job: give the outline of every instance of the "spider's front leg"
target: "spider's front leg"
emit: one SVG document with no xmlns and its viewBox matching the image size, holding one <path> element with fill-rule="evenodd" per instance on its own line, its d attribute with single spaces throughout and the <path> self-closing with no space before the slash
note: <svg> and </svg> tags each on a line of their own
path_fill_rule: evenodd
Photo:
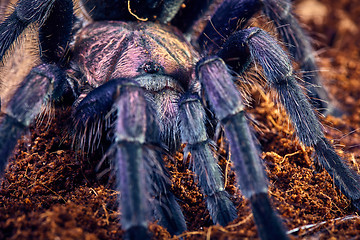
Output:
<svg viewBox="0 0 360 240">
<path fill-rule="evenodd" d="M 223 60 L 217 57 L 210 57 L 202 60 L 197 64 L 197 76 L 201 83 L 212 109 L 223 126 L 225 131 L 225 134 L 230 143 L 231 157 L 240 187 L 242 194 L 250 200 L 255 221 L 260 235 L 262 239 L 288 239 L 276 214 L 273 210 L 269 201 L 267 191 L 267 182 L 257 149 L 255 145 L 254 140 L 245 117 L 243 101 L 233 82 L 233 79 Z"/>
<path fill-rule="evenodd" d="M 117 185 L 121 195 L 120 200 L 121 210 L 122 214 L 121 219 L 122 227 L 126 232 L 127 239 L 144 239 L 148 238 L 147 229 L 147 222 L 149 211 L 147 202 L 149 198 L 146 187 L 148 173 L 145 170 L 144 155 L 143 146 L 145 142 L 146 126 L 147 119 L 145 114 L 146 110 L 146 105 L 145 100 L 140 91 L 136 87 L 128 86 L 123 86 L 119 88 L 120 93 L 114 104 L 117 111 L 117 118 L 114 131 L 114 142 L 115 154 L 114 158 L 115 164 L 115 173 L 117 177 Z"/>
<path fill-rule="evenodd" d="M 143 89 L 136 83 L 127 79 L 113 79 L 102 85 L 91 92 L 79 103 L 73 115 L 77 134 L 84 134 L 86 129 L 93 129 L 93 126 L 99 126 L 99 121 L 106 121 L 116 113 L 114 123 L 105 130 L 113 132 L 107 135 L 112 144 L 107 154 L 115 168 L 117 188 L 120 192 L 121 223 L 125 233 L 125 237 L 129 239 L 149 239 L 147 225 L 153 212 L 160 224 L 167 228 L 171 234 L 179 234 L 186 230 L 184 217 L 173 195 L 169 190 L 171 185 L 161 157 L 159 138 L 155 116 L 149 107 L 145 99 Z M 98 129 L 90 132 L 94 137 L 100 134 L 96 132 L 105 129 Z"/>
</svg>

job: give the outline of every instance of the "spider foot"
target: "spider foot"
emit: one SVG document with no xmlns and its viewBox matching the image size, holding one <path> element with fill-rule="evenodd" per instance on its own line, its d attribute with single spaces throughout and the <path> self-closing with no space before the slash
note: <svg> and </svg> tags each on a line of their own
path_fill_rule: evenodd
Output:
<svg viewBox="0 0 360 240">
<path fill-rule="evenodd" d="M 265 193 L 259 193 L 253 195 L 250 199 L 252 210 L 258 231 L 260 235 L 262 240 L 269 239 L 276 239 L 278 240 L 283 239 L 287 239 L 286 235 L 284 235 L 284 231 L 278 231 L 279 229 L 283 229 L 282 225 L 279 219 L 275 214 L 273 210 L 267 194 Z"/>
<path fill-rule="evenodd" d="M 318 160 L 325 169 L 332 177 L 334 181 L 336 186 L 340 189 L 343 194 L 351 200 L 354 207 L 360 212 L 360 176 L 357 174 L 347 166 L 336 152 L 329 142 L 325 138 L 322 139 L 314 146 L 316 155 Z"/>
<path fill-rule="evenodd" d="M 168 193 L 168 196 L 162 196 L 162 197 L 157 204 L 155 213 L 157 217 L 159 220 L 158 224 L 166 228 L 170 234 L 175 235 L 177 235 L 183 233 L 187 229 L 183 214 L 180 207 L 176 201 L 175 197 L 170 193 Z"/>
<path fill-rule="evenodd" d="M 8 115 L 6 115 L 1 119 L 0 126 L 0 176 L 2 175 L 5 169 L 7 163 L 7 159 L 8 159 L 17 143 L 17 141 L 20 137 L 26 127 L 13 118 Z"/>
<path fill-rule="evenodd" d="M 151 238 L 147 229 L 147 227 L 141 226 L 137 226 L 133 227 L 129 228 L 131 229 L 126 230 L 124 235 L 124 239 L 129 240 L 150 240 Z"/>
<path fill-rule="evenodd" d="M 229 194 L 225 191 L 220 191 L 222 192 L 217 192 L 207 197 L 206 201 L 207 205 L 207 207 L 209 211 L 214 223 L 217 223 L 223 226 L 225 226 L 237 218 L 237 211 L 234 205 L 231 200 L 230 201 Z"/>
</svg>

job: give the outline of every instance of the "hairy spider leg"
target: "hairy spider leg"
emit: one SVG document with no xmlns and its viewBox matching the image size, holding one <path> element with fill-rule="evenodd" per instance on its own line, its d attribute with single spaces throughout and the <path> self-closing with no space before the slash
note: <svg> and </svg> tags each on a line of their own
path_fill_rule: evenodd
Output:
<svg viewBox="0 0 360 240">
<path fill-rule="evenodd" d="M 198 40 L 199 45 L 204 49 L 215 51 L 219 49 L 229 36 L 236 31 L 245 26 L 249 19 L 261 10 L 271 19 L 277 29 L 290 52 L 291 56 L 298 62 L 299 62 L 308 95 L 314 108 L 324 114 L 332 114 L 337 115 L 341 114 L 341 110 L 337 109 L 324 88 L 322 82 L 318 67 L 315 61 L 314 55 L 314 51 L 311 45 L 309 36 L 301 27 L 294 15 L 292 9 L 291 0 L 225 0 L 218 8 L 200 36 Z"/>
<path fill-rule="evenodd" d="M 354 206 L 360 211 L 360 177 L 346 165 L 340 157 L 336 153 L 334 149 L 325 137 L 323 132 L 322 127 L 305 95 L 296 80 L 296 76 L 293 72 L 291 62 L 286 54 L 275 39 L 264 31 L 258 28 L 250 28 L 245 30 L 239 31 L 233 34 L 224 45 L 222 50 L 218 53 L 220 57 L 224 57 L 236 47 L 249 48 L 250 54 L 248 57 L 255 61 L 261 65 L 269 85 L 275 89 L 279 95 L 280 101 L 285 108 L 296 130 L 297 136 L 302 143 L 307 146 L 313 147 L 318 161 L 334 179 L 335 184 L 348 198 L 352 200 Z"/>
<path fill-rule="evenodd" d="M 179 107 L 180 129 L 182 142 L 187 143 L 184 156 L 186 158 L 190 152 L 191 154 L 191 159 L 192 169 L 195 173 L 202 191 L 206 197 L 207 208 L 214 223 L 225 226 L 237 217 L 236 209 L 229 198 L 229 195 L 224 188 L 224 182 L 220 168 L 211 149 L 211 141 L 208 137 L 205 125 L 206 115 L 198 96 L 187 93 L 183 96 L 179 103 L 180 109 Z"/>
<path fill-rule="evenodd" d="M 259 234 L 262 239 L 287 239 L 284 229 L 279 219 L 271 206 L 268 196 L 267 180 L 265 176 L 257 148 L 254 142 L 254 137 L 251 132 L 245 116 L 243 100 L 234 83 L 229 70 L 223 60 L 217 56 L 203 58 L 196 66 L 197 76 L 200 81 L 205 93 L 206 98 L 209 102 L 212 109 L 223 126 L 224 127 L 225 135 L 228 140 L 230 145 L 231 161 L 233 162 L 241 192 L 244 196 L 250 200 L 255 221 Z"/>
<path fill-rule="evenodd" d="M 184 8 L 179 9 L 179 11 L 172 20 L 170 25 L 176 26 L 182 32 L 186 35 L 191 35 L 194 25 L 197 21 L 198 20 L 206 14 L 209 7 L 214 1 L 215 0 L 185 0 L 184 3 Z"/>
<path fill-rule="evenodd" d="M 157 21 L 161 23 L 168 23 L 175 15 L 179 10 L 184 0 L 169 0 L 165 1 L 161 0 L 147 0 L 143 1 L 139 0 L 101 0 L 103 1 L 95 0 L 81 0 L 82 5 L 93 20 L 98 21 L 105 20 L 134 21 Z"/>
<path fill-rule="evenodd" d="M 150 195 L 154 197 L 151 203 L 155 218 L 158 219 L 158 224 L 165 227 L 169 232 L 170 234 L 177 235 L 182 233 L 187 230 L 185 219 L 182 212 L 181 208 L 177 202 L 175 197 L 170 190 L 172 184 L 170 180 L 170 176 L 168 171 L 164 168 L 163 158 L 159 149 L 152 149 L 151 147 L 147 146 L 144 150 L 145 161 L 145 165 L 148 169 L 150 181 L 147 183 L 151 183 L 150 190 Z"/>
<path fill-rule="evenodd" d="M 4 55 L 9 48 L 29 24 L 35 22 L 39 23 L 40 53 L 40 57 L 43 63 L 33 68 L 23 81 L 6 107 L 5 113 L 0 125 L 0 158 L 1 156 L 0 170 L 1 174 L 3 173 L 7 160 L 15 146 L 18 139 L 24 131 L 41 111 L 42 106 L 51 100 L 60 101 L 65 92 L 71 91 L 72 87 L 67 81 L 63 70 L 60 65 L 66 47 L 69 40 L 72 26 L 73 5 L 71 0 L 42 0 L 44 1 L 21 0 L 16 4 L 14 12 L 0 24 L 0 60 L 3 60 Z M 57 30 L 54 34 L 50 29 L 58 25 Z"/>
<path fill-rule="evenodd" d="M 120 203 L 122 215 L 121 219 L 122 227 L 126 231 L 126 235 L 131 239 L 135 238 L 142 239 L 147 236 L 147 222 L 150 218 L 150 213 L 153 212 L 161 225 L 167 228 L 171 234 L 179 234 L 186 230 L 186 224 L 179 205 L 170 190 L 171 185 L 169 175 L 165 169 L 161 155 L 164 150 L 157 146 L 161 145 L 155 119 L 143 95 L 143 89 L 136 83 L 128 79 L 113 79 L 93 90 L 76 107 L 73 116 L 77 133 L 75 139 L 79 139 L 81 147 L 85 147 L 83 142 L 88 142 L 89 146 L 95 146 L 92 152 L 97 148 L 103 131 L 112 131 L 107 140 L 113 142 L 106 155 L 115 166 L 115 171 L 117 182 L 117 187 L 121 194 Z M 104 128 L 98 128 L 94 131 L 90 129 L 101 121 L 106 122 L 113 111 L 117 113 L 114 123 Z M 91 141 L 89 134 L 94 135 Z M 99 139 L 93 139 L 96 135 Z"/>
<path fill-rule="evenodd" d="M 146 103 L 141 89 L 135 85 L 131 86 L 129 83 L 119 86 L 118 94 L 114 103 L 114 108 L 118 111 L 114 128 L 114 146 L 116 150 L 114 160 L 117 188 L 120 192 L 121 220 L 122 227 L 125 231 L 125 238 L 130 239 L 149 239 L 149 235 L 147 232 L 147 220 L 150 213 L 148 201 L 149 197 L 146 187 L 146 177 L 148 174 L 145 167 L 143 146 L 145 142 L 146 126 L 147 118 L 146 113 Z"/>
<path fill-rule="evenodd" d="M 13 13 L 5 19 L 5 21 L 0 24 L 0 60 L 2 60 L 6 52 L 18 38 L 27 26 L 32 23 L 38 23 L 39 25 L 40 59 L 46 63 L 60 63 L 63 58 L 68 45 L 73 24 L 73 5 L 72 0 L 20 0 L 16 5 Z"/>
<path fill-rule="evenodd" d="M 42 106 L 43 106 L 56 96 L 62 95 L 62 86 L 66 86 L 66 81 L 64 72 L 57 65 L 42 64 L 33 68 L 23 81 L 7 105 L 0 123 L 0 175 L 2 175 L 8 159 L 17 143 L 17 141 L 33 121 L 38 114 L 42 112 Z"/>
<path fill-rule="evenodd" d="M 264 0 L 264 13 L 271 18 L 285 43 L 290 53 L 299 64 L 302 72 L 302 77 L 305 82 L 307 93 L 314 108 L 324 114 L 341 115 L 341 110 L 335 107 L 333 103 L 330 99 L 328 93 L 322 85 L 321 77 L 315 60 L 314 53 L 308 34 L 303 30 L 292 12 L 292 3 L 288 0 Z"/>
<path fill-rule="evenodd" d="M 224 0 L 222 4 L 218 7 L 205 27 L 203 31 L 197 40 L 201 48 L 202 49 L 206 50 L 210 53 L 219 49 L 226 40 L 232 33 L 246 25 L 246 24 L 256 13 L 260 11 L 263 5 L 260 0 Z"/>
</svg>

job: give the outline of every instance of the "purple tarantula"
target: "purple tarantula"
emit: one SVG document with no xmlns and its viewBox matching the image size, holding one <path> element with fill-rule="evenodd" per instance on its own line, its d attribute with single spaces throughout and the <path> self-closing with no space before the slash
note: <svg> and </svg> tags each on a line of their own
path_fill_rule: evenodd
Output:
<svg viewBox="0 0 360 240">
<path fill-rule="evenodd" d="M 179 149 L 180 143 L 186 143 L 185 153 L 191 153 L 192 166 L 205 197 L 207 206 L 214 223 L 226 225 L 237 217 L 236 210 L 224 188 L 223 178 L 210 146 L 216 125 L 221 126 L 231 150 L 231 157 L 242 194 L 250 200 L 255 221 L 262 239 L 287 239 L 286 234 L 279 219 L 269 203 L 267 183 L 255 141 L 247 120 L 242 97 L 234 83 L 236 76 L 247 71 L 254 62 L 261 66 L 268 84 L 277 91 L 280 99 L 295 127 L 298 137 L 303 144 L 314 148 L 316 159 L 333 177 L 335 185 L 351 200 L 356 209 L 360 210 L 360 188 L 359 177 L 346 166 L 325 137 L 313 107 L 324 113 L 336 113 L 321 85 L 309 40 L 292 13 L 290 0 L 225 0 L 219 5 L 201 34 L 196 38 L 193 29 L 195 23 L 207 10 L 213 0 L 83 0 L 80 4 L 85 12 L 84 19 L 74 15 L 73 0 L 19 0 L 13 13 L 0 24 L 0 60 L 29 24 L 35 22 L 39 25 L 40 58 L 42 63 L 31 70 L 8 103 L 0 123 L 0 169 L 2 173 L 18 139 L 41 111 L 41 106 L 50 102 L 58 104 L 69 104 L 73 107 L 74 139 L 82 149 L 89 148 L 92 152 L 102 146 L 109 146 L 106 154 L 114 165 L 117 187 L 121 194 L 119 201 L 122 213 L 121 224 L 128 239 L 145 239 L 150 237 L 147 228 L 148 221 L 156 219 L 173 234 L 178 234 L 186 230 L 185 219 L 174 196 L 170 191 L 169 174 L 164 167 L 162 155 L 172 153 Z M 292 57 L 299 62 L 302 71 L 312 73 L 303 77 L 309 101 L 298 84 L 288 55 L 273 37 L 259 28 L 240 29 L 240 21 L 243 26 L 259 11 L 263 11 L 275 24 Z"/>
</svg>

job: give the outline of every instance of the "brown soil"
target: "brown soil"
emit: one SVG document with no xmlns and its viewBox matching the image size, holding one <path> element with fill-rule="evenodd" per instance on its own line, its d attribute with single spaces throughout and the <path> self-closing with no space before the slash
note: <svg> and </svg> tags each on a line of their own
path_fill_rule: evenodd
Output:
<svg viewBox="0 0 360 240">
<path fill-rule="evenodd" d="M 98 179 L 95 169 L 100 156 L 90 157 L 71 148 L 71 140 L 64 132 L 68 127 L 69 109 L 56 109 L 54 118 L 49 125 L 46 117 L 33 126 L 19 142 L 9 163 L 0 190 L 0 239 L 119 239 L 123 235 L 118 221 L 121 215 L 116 202 L 117 193 L 113 189 L 112 178 L 106 175 Z M 283 111 L 272 100 L 273 96 L 258 89 L 253 89 L 253 100 L 248 110 L 251 117 L 255 120 L 253 125 L 262 148 L 262 156 L 266 170 L 269 176 L 270 194 L 274 206 L 281 216 L 287 229 L 291 230 L 290 237 L 294 239 L 360 239 L 360 218 L 348 199 L 335 188 L 329 175 L 324 171 L 317 172 L 313 166 L 311 149 L 304 149 L 294 137 L 294 131 Z M 339 154 L 359 173 L 360 155 L 360 66 L 359 36 L 360 6 L 352 0 L 297 0 L 295 8 L 313 37 L 325 85 L 344 111 L 344 116 L 338 118 L 331 116 L 322 119 L 327 138 L 331 139 Z M 185 239 L 222 239 L 257 238 L 257 233 L 248 203 L 234 185 L 234 172 L 227 171 L 229 163 L 225 158 L 226 154 L 220 150 L 218 159 L 225 173 L 227 183 L 226 188 L 232 195 L 238 209 L 239 217 L 227 227 L 213 226 L 200 192 L 193 180 L 193 174 L 188 168 L 188 162 L 182 160 L 182 153 L 177 153 L 174 161 L 168 161 L 168 166 L 172 176 L 174 192 L 178 198 L 188 223 L 188 231 L 181 235 Z M 167 239 L 171 238 L 167 231 L 155 223 L 151 223 L 149 227 L 155 239 Z M 8 69 L 1 72 L 16 74 L 12 67 L 19 64 L 18 60 L 14 61 L 9 57 Z M 23 67 L 16 67 L 24 71 Z"/>
</svg>

